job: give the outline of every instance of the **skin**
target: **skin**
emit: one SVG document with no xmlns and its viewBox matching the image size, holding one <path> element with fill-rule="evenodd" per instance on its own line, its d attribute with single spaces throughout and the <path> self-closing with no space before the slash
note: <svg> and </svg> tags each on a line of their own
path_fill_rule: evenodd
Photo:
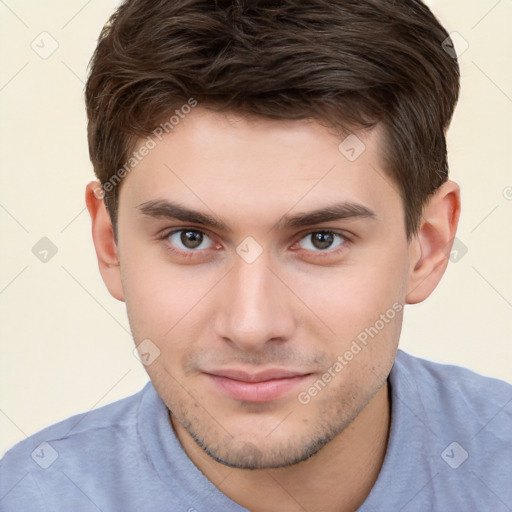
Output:
<svg viewBox="0 0 512 512">
<path fill-rule="evenodd" d="M 190 460 L 226 495 L 248 509 L 259 512 L 274 510 L 278 501 L 282 511 L 354 511 L 366 498 L 377 478 L 386 450 L 390 420 L 387 378 L 395 358 L 402 322 L 402 309 L 305 405 L 298 400 L 298 394 L 308 390 L 350 347 L 353 340 L 394 305 L 413 304 L 425 300 L 436 287 L 445 270 L 460 211 L 460 188 L 451 180 L 442 185 L 424 209 L 420 229 L 409 242 L 406 236 L 403 208 L 398 189 L 381 165 L 382 128 L 356 133 L 367 149 L 354 161 L 349 161 L 338 149 L 340 137 L 312 120 L 289 121 L 247 118 L 231 113 L 214 113 L 198 106 L 124 178 L 120 191 L 117 244 L 104 202 L 96 196 L 98 182 L 88 184 L 86 196 L 100 271 L 112 296 L 125 302 L 136 345 L 149 338 L 161 353 L 146 369 L 156 389 L 170 410 L 170 422 Z M 268 368 L 280 368 L 308 374 L 300 384 L 278 399 L 260 403 L 235 400 L 218 389 L 203 372 L 221 368 L 241 368 L 251 372 Z M 286 228 L 277 223 L 284 217 L 311 211 L 345 200 L 370 208 L 376 216 L 340 219 L 299 228 Z M 223 221 L 229 229 L 207 228 L 199 223 L 146 215 L 140 206 L 156 200 L 174 201 Z M 237 253 L 237 247 L 250 235 L 263 252 L 250 264 Z M 198 248 L 169 231 L 183 228 L 205 234 Z M 328 230 L 338 233 L 326 246 L 316 246 L 310 235 Z"/>
</svg>

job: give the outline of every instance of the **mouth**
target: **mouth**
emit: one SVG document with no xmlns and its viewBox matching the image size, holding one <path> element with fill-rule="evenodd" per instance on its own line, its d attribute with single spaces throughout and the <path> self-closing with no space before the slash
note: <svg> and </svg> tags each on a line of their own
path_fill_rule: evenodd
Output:
<svg viewBox="0 0 512 512">
<path fill-rule="evenodd" d="M 226 369 L 222 370 L 215 370 L 203 372 L 213 385 L 224 394 L 235 400 L 257 403 L 262 403 L 276 400 L 286 395 L 309 379 L 312 374 L 279 369 L 269 369 L 255 373 L 250 373 L 242 370 L 232 369 Z"/>
</svg>

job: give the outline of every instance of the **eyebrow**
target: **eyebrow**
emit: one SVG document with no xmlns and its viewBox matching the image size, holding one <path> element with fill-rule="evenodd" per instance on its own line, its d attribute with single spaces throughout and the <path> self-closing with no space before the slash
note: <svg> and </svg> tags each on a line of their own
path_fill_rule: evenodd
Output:
<svg viewBox="0 0 512 512">
<path fill-rule="evenodd" d="M 288 229 L 305 227 L 326 222 L 349 219 L 377 219 L 376 213 L 364 205 L 351 202 L 342 202 L 308 212 L 289 215 L 284 214 L 274 227 Z M 187 208 L 175 202 L 167 200 L 151 200 L 140 204 L 137 208 L 147 217 L 173 219 L 193 223 L 230 233 L 233 231 L 225 222 L 209 214 Z"/>
</svg>

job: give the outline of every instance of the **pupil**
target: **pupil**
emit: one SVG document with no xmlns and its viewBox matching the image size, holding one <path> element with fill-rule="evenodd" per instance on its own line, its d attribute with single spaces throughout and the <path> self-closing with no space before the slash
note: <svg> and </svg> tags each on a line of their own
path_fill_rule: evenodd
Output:
<svg viewBox="0 0 512 512">
<path fill-rule="evenodd" d="M 202 234 L 194 231 L 183 231 L 180 237 L 183 244 L 188 248 L 192 249 L 198 247 L 201 243 L 203 238 Z"/>
<path fill-rule="evenodd" d="M 333 237 L 332 233 L 324 232 L 321 232 L 313 234 L 313 244 L 316 248 L 321 249 L 325 249 L 329 247 L 333 242 Z"/>
</svg>

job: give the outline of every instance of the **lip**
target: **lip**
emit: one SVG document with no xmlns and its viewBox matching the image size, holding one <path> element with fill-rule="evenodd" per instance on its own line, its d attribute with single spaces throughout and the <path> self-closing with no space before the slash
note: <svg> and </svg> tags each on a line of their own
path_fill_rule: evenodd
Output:
<svg viewBox="0 0 512 512">
<path fill-rule="evenodd" d="M 222 369 L 209 371 L 204 373 L 217 389 L 235 400 L 260 403 L 274 401 L 284 396 L 300 384 L 304 382 L 312 374 L 280 369 L 269 369 L 254 373 L 250 373 L 243 370 L 231 369 Z"/>
</svg>

